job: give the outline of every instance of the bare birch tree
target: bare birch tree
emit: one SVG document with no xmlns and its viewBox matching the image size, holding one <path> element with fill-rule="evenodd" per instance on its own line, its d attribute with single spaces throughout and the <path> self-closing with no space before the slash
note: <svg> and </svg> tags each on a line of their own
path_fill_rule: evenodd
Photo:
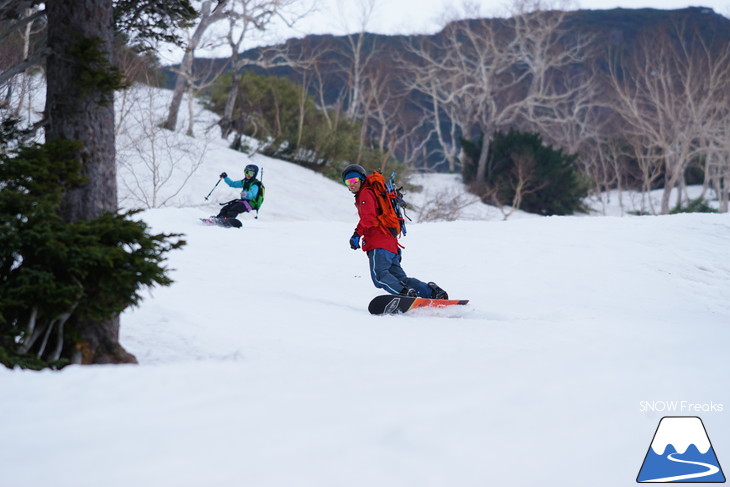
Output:
<svg viewBox="0 0 730 487">
<path fill-rule="evenodd" d="M 467 20 L 449 23 L 436 39 L 416 39 L 408 48 L 407 57 L 412 59 L 413 75 L 408 85 L 421 95 L 425 109 L 435 122 L 428 136 L 437 141 L 450 168 L 454 168 L 459 149 L 458 137 L 477 137 L 484 133 L 479 159 L 476 163 L 476 181 L 483 181 L 488 170 L 487 161 L 490 141 L 497 131 L 511 126 L 542 132 L 546 140 L 572 151 L 593 134 L 584 120 L 596 90 L 595 76 L 590 68 L 576 76 L 579 67 L 591 56 L 592 38 L 568 35 L 565 23 L 567 12 L 560 10 L 548 10 L 551 6 L 541 1 L 518 0 L 512 3 L 510 19 L 496 19 Z"/>
<path fill-rule="evenodd" d="M 361 116 L 363 107 L 362 94 L 363 87 L 366 80 L 366 72 L 372 59 L 376 52 L 376 45 L 367 46 L 367 29 L 376 7 L 377 0 L 363 0 L 358 5 L 358 10 L 354 19 L 357 25 L 352 29 L 349 24 L 350 15 L 340 11 L 341 20 L 346 30 L 354 32 L 345 35 L 347 47 L 347 54 L 346 63 L 340 67 L 345 74 L 347 95 L 346 118 L 351 119 Z"/>
<path fill-rule="evenodd" d="M 19 74 L 13 79 L 9 81 L 7 88 L 7 93 L 8 97 L 14 99 L 11 108 L 11 113 L 15 116 L 20 116 L 21 112 L 25 112 L 24 117 L 31 123 L 34 117 L 32 112 L 33 78 L 32 73 L 24 72 Z M 31 40 L 32 36 L 38 34 L 42 28 L 36 27 L 37 21 L 41 14 L 41 9 L 38 5 L 26 7 L 23 11 L 20 22 L 24 25 L 19 29 L 22 46 L 21 59 L 26 60 L 31 57 Z"/>
<path fill-rule="evenodd" d="M 550 58 L 531 63 L 524 47 L 532 42 L 510 21 L 480 19 L 449 24 L 435 41 L 424 38 L 409 50 L 419 68 L 411 87 L 431 99 L 433 117 L 440 121 L 441 114 L 448 117 L 450 122 L 455 124 L 454 133 L 458 132 L 465 137 L 476 137 L 483 134 L 480 156 L 476 164 L 476 182 L 485 181 L 490 140 L 497 131 L 515 122 L 529 102 L 545 101 L 554 94 L 533 88 L 529 97 L 525 97 L 524 86 L 535 78 L 535 86 L 539 87 L 542 81 L 533 72 L 541 76 L 554 59 Z M 433 129 L 438 138 L 445 139 L 441 125 Z"/>
<path fill-rule="evenodd" d="M 302 49 L 307 52 L 299 56 L 293 64 L 294 69 L 300 74 L 301 82 L 305 92 L 311 93 L 318 109 L 320 110 L 330 130 L 335 130 L 337 122 L 330 114 L 338 111 L 339 105 L 334 106 L 326 99 L 329 64 L 326 59 L 335 52 L 333 46 L 319 38 L 314 37 L 306 40 L 307 44 Z"/>
<path fill-rule="evenodd" d="M 632 157 L 622 139 L 598 134 L 591 144 L 583 144 L 582 149 L 576 160 L 582 173 L 587 176 L 593 184 L 593 197 L 598 200 L 601 207 L 601 211 L 605 214 L 607 206 L 613 197 L 611 192 L 615 189 L 619 207 L 622 214 L 625 208 L 623 191 L 626 187 L 626 173 L 627 161 Z"/>
<path fill-rule="evenodd" d="M 461 134 L 462 124 L 466 125 L 467 121 L 460 121 L 458 105 L 453 103 L 448 103 L 448 98 L 444 96 L 451 88 L 446 86 L 449 81 L 444 77 L 439 76 L 439 68 L 435 65 L 420 66 L 414 63 L 411 69 L 404 76 L 404 84 L 422 95 L 414 97 L 423 115 L 420 122 L 426 131 L 421 141 L 417 143 L 416 152 L 420 149 L 426 151 L 422 158 L 423 165 L 427 168 L 427 161 L 433 158 L 446 161 L 448 170 L 453 173 L 456 169 L 460 150 L 457 141 Z M 414 49 L 419 57 L 427 54 L 420 50 L 421 46 L 410 45 L 409 49 Z M 430 145 L 435 146 L 430 152 L 425 148 Z M 435 144 L 431 144 L 431 139 L 435 139 Z"/>
<path fill-rule="evenodd" d="M 728 114 L 722 122 L 716 125 L 715 131 L 711 134 L 705 167 L 706 177 L 706 187 L 712 187 L 718 199 L 720 212 L 727 213 L 730 208 L 730 100 L 727 100 L 725 106 Z"/>
<path fill-rule="evenodd" d="M 527 87 L 520 112 L 527 130 L 539 132 L 546 142 L 562 147 L 569 153 L 576 153 L 585 140 L 595 137 L 597 119 L 590 115 L 597 105 L 598 75 L 591 62 L 596 52 L 594 37 L 590 35 L 569 33 L 566 21 L 569 12 L 559 5 L 554 6 L 541 0 L 516 0 L 512 5 L 516 53 L 515 57 L 516 67 L 527 72 Z"/>
<path fill-rule="evenodd" d="M 172 131 L 176 130 L 179 111 L 183 97 L 195 80 L 193 70 L 196 51 L 200 45 L 208 28 L 228 15 L 228 5 L 231 0 L 205 0 L 201 3 L 199 22 L 187 41 L 182 61 L 177 71 L 177 76 L 167 117 L 163 127 Z"/>
<path fill-rule="evenodd" d="M 281 56 L 282 50 L 276 48 L 263 50 L 257 60 L 240 56 L 245 43 L 255 34 L 263 32 L 270 27 L 274 19 L 279 19 L 289 26 L 293 25 L 301 18 L 307 15 L 311 9 L 306 7 L 300 12 L 295 12 L 289 7 L 302 0 L 231 0 L 231 10 L 228 16 L 228 28 L 226 36 L 227 43 L 231 51 L 227 64 L 227 68 L 231 75 L 231 85 L 224 111 L 220 121 L 221 134 L 224 139 L 229 136 L 233 128 L 233 114 L 240 89 L 240 77 L 243 68 L 250 65 L 255 65 L 267 68 L 292 64 L 285 56 Z"/>
</svg>

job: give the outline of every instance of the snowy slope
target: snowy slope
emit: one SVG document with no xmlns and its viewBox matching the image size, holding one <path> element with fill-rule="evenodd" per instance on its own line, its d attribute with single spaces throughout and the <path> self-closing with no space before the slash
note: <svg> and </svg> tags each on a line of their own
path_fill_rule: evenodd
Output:
<svg viewBox="0 0 730 487">
<path fill-rule="evenodd" d="M 122 315 L 122 344 L 141 361 L 139 366 L 69 367 L 60 372 L 0 371 L 0 487 L 293 486 L 612 486 L 633 484 L 662 413 L 641 411 L 640 402 L 672 400 L 726 405 L 722 412 L 674 411 L 674 415 L 701 415 L 721 464 L 730 454 L 729 384 L 730 292 L 730 215 L 683 215 L 664 217 L 563 217 L 478 220 L 473 213 L 458 222 L 413 223 L 405 240 L 404 267 L 411 275 L 439 283 L 453 297 L 471 299 L 468 307 L 377 318 L 366 313 L 367 301 L 378 293 L 369 281 L 365 255 L 347 246 L 357 215 L 345 187 L 296 166 L 255 155 L 253 160 L 264 167 L 267 198 L 258 221 L 245 214 L 243 230 L 201 226 L 198 222 L 237 192 L 219 185 L 209 202 L 202 201 L 223 170 L 234 176 L 249 160 L 211 139 L 204 163 L 181 196 L 193 202 L 184 207 L 149 210 L 141 215 L 157 231 L 185 233 L 189 245 L 169 257 L 174 285 L 152 290 L 142 305 Z"/>
</svg>

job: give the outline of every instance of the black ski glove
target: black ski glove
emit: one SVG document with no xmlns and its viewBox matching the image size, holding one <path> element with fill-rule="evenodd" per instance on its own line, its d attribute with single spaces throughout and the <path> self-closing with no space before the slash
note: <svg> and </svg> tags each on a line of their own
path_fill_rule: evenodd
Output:
<svg viewBox="0 0 730 487">
<path fill-rule="evenodd" d="M 358 235 L 355 231 L 349 241 L 350 245 L 353 250 L 356 250 L 360 248 L 360 235 Z"/>
<path fill-rule="evenodd" d="M 221 173 L 219 177 L 222 179 L 227 177 L 227 173 L 226 172 L 222 172 L 224 173 Z"/>
</svg>

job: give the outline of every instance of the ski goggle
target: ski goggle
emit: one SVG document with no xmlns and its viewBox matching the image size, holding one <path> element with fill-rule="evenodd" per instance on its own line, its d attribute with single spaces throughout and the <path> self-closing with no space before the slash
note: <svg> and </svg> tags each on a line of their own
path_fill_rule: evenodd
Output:
<svg viewBox="0 0 730 487">
<path fill-rule="evenodd" d="M 345 179 L 344 183 L 348 186 L 355 184 L 356 182 L 360 182 L 360 178 L 358 177 L 353 177 L 351 178 Z"/>
<path fill-rule="evenodd" d="M 255 171 L 253 170 L 245 170 L 244 173 L 246 175 L 251 176 L 255 175 Z"/>
</svg>

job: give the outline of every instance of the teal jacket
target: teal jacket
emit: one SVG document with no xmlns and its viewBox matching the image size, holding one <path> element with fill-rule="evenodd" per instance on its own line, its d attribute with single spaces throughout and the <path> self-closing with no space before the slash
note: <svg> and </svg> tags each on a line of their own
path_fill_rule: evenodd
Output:
<svg viewBox="0 0 730 487">
<path fill-rule="evenodd" d="M 251 201 L 257 197 L 259 189 L 259 184 L 252 184 L 258 180 L 251 178 L 252 179 L 233 180 L 228 177 L 225 177 L 224 180 L 228 186 L 235 188 L 242 188 L 240 195 L 240 199 Z"/>
</svg>

